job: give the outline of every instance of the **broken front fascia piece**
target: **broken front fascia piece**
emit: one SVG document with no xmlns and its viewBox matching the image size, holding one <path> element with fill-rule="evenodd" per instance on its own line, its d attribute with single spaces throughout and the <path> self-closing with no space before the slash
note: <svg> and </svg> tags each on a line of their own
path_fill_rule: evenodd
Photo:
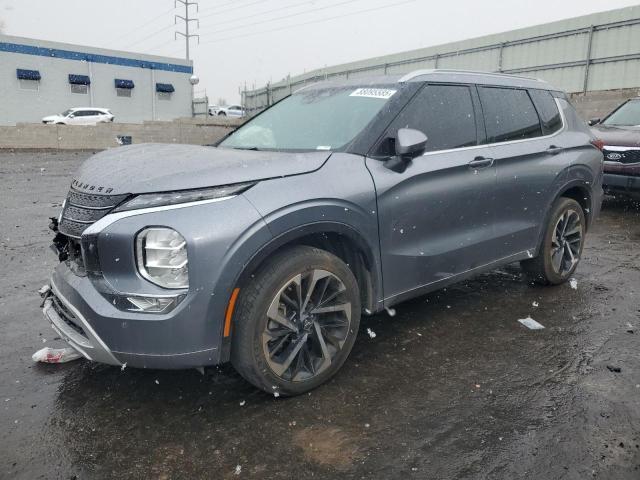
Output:
<svg viewBox="0 0 640 480">
<path fill-rule="evenodd" d="M 521 320 L 520 318 L 518 321 L 519 323 L 532 330 L 538 330 L 546 328 L 541 324 L 536 321 L 529 316 Z"/>
</svg>

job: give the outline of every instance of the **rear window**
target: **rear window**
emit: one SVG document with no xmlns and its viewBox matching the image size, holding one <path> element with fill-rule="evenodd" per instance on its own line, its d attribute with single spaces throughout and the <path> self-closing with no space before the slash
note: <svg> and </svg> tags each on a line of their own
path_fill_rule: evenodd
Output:
<svg viewBox="0 0 640 480">
<path fill-rule="evenodd" d="M 561 129 L 562 125 L 562 119 L 556 103 L 553 97 L 549 91 L 541 90 L 530 90 L 529 93 L 537 110 L 541 123 L 542 131 L 543 135 L 549 135 Z"/>
<path fill-rule="evenodd" d="M 488 143 L 492 143 L 526 139 L 543 135 L 538 115 L 526 90 L 491 87 L 479 87 L 479 92 L 485 119 Z"/>
</svg>

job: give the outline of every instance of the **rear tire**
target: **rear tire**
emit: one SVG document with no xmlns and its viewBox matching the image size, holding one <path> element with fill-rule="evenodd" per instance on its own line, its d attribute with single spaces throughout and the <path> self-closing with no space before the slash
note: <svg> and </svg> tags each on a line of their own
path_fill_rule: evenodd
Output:
<svg viewBox="0 0 640 480">
<path fill-rule="evenodd" d="M 561 197 L 553 204 L 551 214 L 547 223 L 543 240 L 538 256 L 532 259 L 522 261 L 521 266 L 531 280 L 542 285 L 556 285 L 566 282 L 574 272 L 578 265 L 583 249 L 586 227 L 585 215 L 581 205 L 576 201 L 570 198 Z"/>
<path fill-rule="evenodd" d="M 255 386 L 271 394 L 286 395 L 298 395 L 313 389 L 330 379 L 340 368 L 349 354 L 357 336 L 361 310 L 359 289 L 355 278 L 348 266 L 332 253 L 307 246 L 296 246 L 273 256 L 254 275 L 248 285 L 241 290 L 238 306 L 234 316 L 231 360 L 234 367 L 244 378 Z"/>
<path fill-rule="evenodd" d="M 221 116 L 226 116 L 226 113 L 222 112 L 220 112 L 216 115 Z"/>
</svg>

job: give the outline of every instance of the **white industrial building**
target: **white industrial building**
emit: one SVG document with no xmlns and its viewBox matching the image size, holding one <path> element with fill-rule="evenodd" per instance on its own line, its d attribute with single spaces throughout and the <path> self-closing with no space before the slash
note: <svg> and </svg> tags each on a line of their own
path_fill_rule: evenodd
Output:
<svg viewBox="0 0 640 480">
<path fill-rule="evenodd" d="M 0 125 L 10 125 L 20 122 L 40 122 L 42 117 L 62 112 L 72 107 L 98 107 L 111 109 L 116 122 L 138 123 L 149 120 L 169 120 L 192 115 L 192 89 L 190 78 L 193 73 L 192 61 L 181 59 L 125 52 L 11 36 L 0 35 Z"/>
</svg>

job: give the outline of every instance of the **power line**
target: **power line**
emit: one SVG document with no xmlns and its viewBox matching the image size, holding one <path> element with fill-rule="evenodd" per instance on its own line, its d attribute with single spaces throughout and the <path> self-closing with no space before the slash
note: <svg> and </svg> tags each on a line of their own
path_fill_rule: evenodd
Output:
<svg viewBox="0 0 640 480">
<path fill-rule="evenodd" d="M 263 3 L 267 0 L 256 0 L 256 1 L 246 4 L 240 5 L 232 8 L 221 10 L 223 11 L 217 11 L 204 15 L 203 15 L 199 18 L 207 18 L 216 15 L 225 13 L 243 8 L 257 4 L 262 3 Z"/>
<path fill-rule="evenodd" d="M 255 14 L 249 15 L 245 15 L 228 20 L 223 20 L 221 23 L 225 25 L 231 23 L 241 20 L 245 20 L 247 19 L 265 15 L 265 13 L 271 14 L 280 11 L 285 10 L 290 8 L 294 8 L 302 6 L 309 4 L 315 3 L 315 0 L 310 0 L 300 3 L 296 3 L 291 5 L 287 5 L 283 7 L 272 9 L 267 12 L 259 12 Z M 242 28 L 240 26 L 236 28 Z"/>
<path fill-rule="evenodd" d="M 146 22 L 142 25 L 130 30 L 125 33 L 122 34 L 122 38 L 123 37 L 127 36 L 133 33 L 136 33 L 143 29 L 149 25 L 150 25 L 160 18 L 174 10 L 175 7 L 173 7 L 169 9 L 164 11 Z"/>
<path fill-rule="evenodd" d="M 380 10 L 415 2 L 418 0 L 406 0 L 398 2 L 373 8 L 365 9 L 331 17 L 295 24 L 257 32 L 252 32 L 240 35 L 211 40 L 203 43 L 204 44 L 217 43 L 230 40 L 279 31 L 280 31 L 303 26 L 347 17 L 363 13 L 366 13 Z"/>
<path fill-rule="evenodd" d="M 156 31 L 134 42 L 128 44 L 127 46 L 128 48 L 134 45 L 136 45 L 148 39 L 153 37 L 162 32 L 170 29 L 174 27 L 175 24 L 171 24 Z"/>
<path fill-rule="evenodd" d="M 220 33 L 240 28 L 244 28 L 271 22 L 290 18 L 315 12 L 329 9 L 346 5 L 357 2 L 361 2 L 363 0 L 348 0 L 329 5 L 286 15 L 274 18 L 262 20 L 255 22 L 224 29 L 217 29 L 215 33 Z M 202 33 L 206 33 L 205 29 Z"/>
</svg>

